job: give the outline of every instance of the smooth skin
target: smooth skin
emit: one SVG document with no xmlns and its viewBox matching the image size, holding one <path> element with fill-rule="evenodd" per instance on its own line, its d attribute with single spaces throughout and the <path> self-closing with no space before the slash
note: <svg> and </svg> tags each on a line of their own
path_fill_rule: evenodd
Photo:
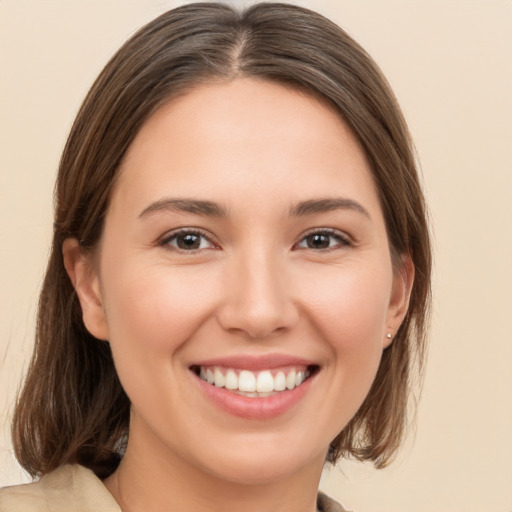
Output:
<svg viewBox="0 0 512 512">
<path fill-rule="evenodd" d="M 393 269 L 384 219 L 366 158 L 354 136 L 336 113 L 314 97 L 274 83 L 251 79 L 238 79 L 228 82 L 202 85 L 158 110 L 139 131 L 124 160 L 111 198 L 101 242 L 94 254 L 82 253 L 76 240 L 66 240 L 63 249 L 65 264 L 80 301 L 86 327 L 95 337 L 110 341 L 119 378 L 132 404 L 127 452 L 117 471 L 104 482 L 125 511 L 153 510 L 313 512 L 320 477 L 329 443 L 355 414 L 371 387 L 390 333 L 395 333 L 406 314 L 414 272 L 409 255 L 402 254 L 403 268 Z M 189 367 L 198 361 L 243 354 L 251 356 L 271 353 L 297 356 L 313 362 L 318 368 L 303 399 L 283 414 L 264 420 L 241 418 L 223 411 L 205 395 Z"/>
</svg>

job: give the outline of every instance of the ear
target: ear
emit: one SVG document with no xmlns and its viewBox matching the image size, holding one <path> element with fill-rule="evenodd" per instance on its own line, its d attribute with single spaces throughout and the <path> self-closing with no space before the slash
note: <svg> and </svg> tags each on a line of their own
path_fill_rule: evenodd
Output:
<svg viewBox="0 0 512 512">
<path fill-rule="evenodd" d="M 105 312 L 102 301 L 99 277 L 89 254 L 85 254 L 78 241 L 72 237 L 64 241 L 62 249 L 65 268 L 77 294 L 81 306 L 83 321 L 88 331 L 95 337 L 99 339 L 105 340 L 109 339 L 108 327 Z"/>
<path fill-rule="evenodd" d="M 414 280 L 415 270 L 413 261 L 409 253 L 403 253 L 401 256 L 401 262 L 397 267 L 394 272 L 392 292 L 387 317 L 387 326 L 386 337 L 384 343 L 384 348 L 390 345 L 404 318 L 408 310 L 410 298 Z M 391 333 L 391 337 L 387 336 Z"/>
</svg>

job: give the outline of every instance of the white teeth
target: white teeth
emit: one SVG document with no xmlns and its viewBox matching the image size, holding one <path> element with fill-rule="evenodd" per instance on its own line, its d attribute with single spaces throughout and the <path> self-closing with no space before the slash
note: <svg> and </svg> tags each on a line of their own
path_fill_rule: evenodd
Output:
<svg viewBox="0 0 512 512">
<path fill-rule="evenodd" d="M 287 388 L 286 387 L 286 378 L 283 372 L 278 372 L 275 377 L 274 380 L 274 390 L 277 391 L 282 391 Z"/>
<path fill-rule="evenodd" d="M 274 380 L 269 370 L 259 373 L 257 378 L 256 391 L 260 393 L 261 392 L 270 392 L 274 391 Z"/>
<path fill-rule="evenodd" d="M 217 368 L 215 368 L 214 372 L 215 386 L 218 387 L 224 387 L 225 383 L 225 378 L 221 371 Z"/>
<path fill-rule="evenodd" d="M 286 378 L 286 387 L 290 390 L 294 389 L 295 385 L 295 381 L 296 373 L 293 369 L 288 375 Z"/>
<path fill-rule="evenodd" d="M 240 372 L 238 380 L 238 387 L 240 391 L 249 392 L 256 392 L 256 378 L 252 372 L 245 370 Z"/>
<path fill-rule="evenodd" d="M 228 370 L 226 374 L 225 381 L 225 385 L 226 389 L 233 390 L 238 389 L 238 377 L 234 371 L 232 370 Z"/>
<path fill-rule="evenodd" d="M 273 393 L 288 390 L 292 390 L 296 387 L 300 386 L 310 375 L 309 369 L 300 369 L 302 370 L 291 369 L 286 373 L 283 371 L 278 371 L 274 376 L 270 370 L 264 370 L 256 373 L 248 370 L 240 370 L 237 375 L 237 370 L 233 369 L 210 368 L 200 367 L 199 372 L 199 377 L 210 384 L 220 388 L 224 387 L 228 389 L 250 397 L 260 397 L 272 395 Z"/>
</svg>

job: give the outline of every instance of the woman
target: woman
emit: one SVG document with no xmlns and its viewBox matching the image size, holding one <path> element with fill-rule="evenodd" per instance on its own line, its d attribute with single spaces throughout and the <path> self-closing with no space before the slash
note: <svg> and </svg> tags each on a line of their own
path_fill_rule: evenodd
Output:
<svg viewBox="0 0 512 512">
<path fill-rule="evenodd" d="M 42 479 L 37 483 L 6 489 L 0 493 L 0 510 L 252 510 L 344 510 L 317 491 L 323 465 L 349 456 L 384 467 L 402 442 L 410 384 L 423 359 L 430 286 L 430 252 L 425 208 L 406 125 L 389 87 L 370 57 L 338 27 L 312 11 L 288 5 L 264 3 L 240 12 L 221 4 L 191 4 L 164 14 L 140 30 L 116 54 L 93 85 L 77 117 L 62 156 L 57 183 L 54 241 L 41 296 L 35 352 L 14 417 L 13 436 L 18 460 L 29 473 Z"/>
</svg>

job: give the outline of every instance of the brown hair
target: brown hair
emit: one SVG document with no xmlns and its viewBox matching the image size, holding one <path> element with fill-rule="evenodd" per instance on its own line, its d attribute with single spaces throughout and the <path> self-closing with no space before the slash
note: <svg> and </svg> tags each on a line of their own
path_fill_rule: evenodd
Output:
<svg viewBox="0 0 512 512">
<path fill-rule="evenodd" d="M 342 29 L 318 14 L 295 5 L 260 3 L 240 12 L 228 6 L 212 3 L 190 4 L 165 13 L 141 29 L 112 58 L 93 85 L 76 118 L 62 156 L 57 180 L 54 234 L 52 250 L 40 298 L 35 348 L 26 380 L 15 410 L 13 433 L 15 452 L 20 463 L 32 476 L 44 474 L 67 462 L 76 462 L 92 469 L 100 477 L 108 476 L 117 466 L 128 429 L 130 404 L 117 377 L 108 343 L 95 338 L 84 328 L 80 306 L 63 264 L 62 245 L 66 238 L 75 237 L 86 250 L 97 247 L 116 174 L 125 153 L 144 122 L 164 103 L 202 82 L 247 77 L 275 81 L 305 90 L 334 106 L 359 140 L 369 160 L 384 214 L 392 256 L 409 251 L 416 270 L 408 314 L 383 356 L 375 382 L 360 409 L 331 445 L 327 460 L 334 462 L 343 455 L 371 461 L 382 468 L 398 448 L 405 432 L 408 401 L 414 375 L 419 375 L 424 357 L 430 298 L 431 255 L 425 207 L 408 130 L 392 92 L 375 63 Z"/>
</svg>

